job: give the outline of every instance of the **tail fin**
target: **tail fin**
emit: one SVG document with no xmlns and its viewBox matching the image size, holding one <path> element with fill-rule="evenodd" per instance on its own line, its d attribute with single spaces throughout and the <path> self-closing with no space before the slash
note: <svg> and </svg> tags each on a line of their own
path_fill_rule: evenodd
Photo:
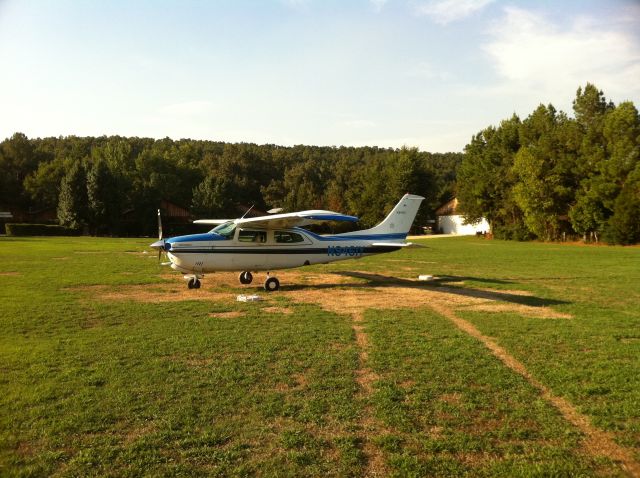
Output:
<svg viewBox="0 0 640 478">
<path fill-rule="evenodd" d="M 404 239 L 408 233 L 412 225 L 420 205 L 424 198 L 416 195 L 405 194 L 384 220 L 373 228 L 363 231 L 359 231 L 359 233 L 376 234 L 386 234 L 403 235 L 403 237 L 397 239 Z"/>
</svg>

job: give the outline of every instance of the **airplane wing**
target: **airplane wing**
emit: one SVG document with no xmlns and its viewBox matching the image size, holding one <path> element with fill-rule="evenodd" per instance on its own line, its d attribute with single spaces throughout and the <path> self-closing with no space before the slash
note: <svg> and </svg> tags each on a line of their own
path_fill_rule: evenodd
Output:
<svg viewBox="0 0 640 478">
<path fill-rule="evenodd" d="M 240 227 L 245 226 L 272 229 L 282 229 L 303 226 L 331 221 L 336 221 L 357 222 L 359 218 L 330 211 L 320 210 L 307 210 L 307 211 L 279 214 L 258 217 L 237 219 L 235 222 Z"/>
<path fill-rule="evenodd" d="M 218 225 L 223 224 L 227 222 L 234 221 L 231 219 L 201 219 L 193 221 L 194 224 L 199 224 Z"/>
</svg>

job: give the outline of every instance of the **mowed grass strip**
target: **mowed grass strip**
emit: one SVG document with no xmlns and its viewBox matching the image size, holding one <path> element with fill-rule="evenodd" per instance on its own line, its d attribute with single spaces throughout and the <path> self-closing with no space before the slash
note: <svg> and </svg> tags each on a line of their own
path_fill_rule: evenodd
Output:
<svg viewBox="0 0 640 478">
<path fill-rule="evenodd" d="M 240 476 L 359 476 L 363 464 L 356 427 L 358 411 L 355 404 L 357 355 L 349 321 L 313 306 L 292 306 L 293 313 L 261 312 L 261 305 L 194 301 L 155 303 L 97 300 L 84 285 L 108 283 L 115 290 L 149 281 L 140 273 L 157 271 L 144 256 L 110 253 L 108 262 L 98 258 L 103 254 L 73 254 L 83 249 L 83 241 L 69 245 L 66 239 L 25 242 L 4 266 L 17 273 L 3 275 L 0 353 L 2 372 L 0 380 L 0 474 L 20 476 L 137 476 L 141 475 Z"/>
<path fill-rule="evenodd" d="M 429 310 L 408 311 L 369 311 L 366 315 L 366 329 L 371 341 L 370 364 L 381 379 L 373 386 L 375 390 L 371 399 L 377 418 L 387 430 L 375 440 L 383 451 L 394 476 L 569 476 L 618 474 L 605 459 L 596 460 L 582 450 L 580 433 L 562 418 L 556 409 L 541 398 L 539 392 L 523 378 L 509 369 L 489 352 L 481 343 L 457 329 L 450 321 Z"/>
<path fill-rule="evenodd" d="M 370 269 L 381 272 L 395 268 L 394 275 L 415 278 L 419 274 L 432 274 L 442 279 L 433 286 L 457 287 L 461 292 L 479 289 L 526 291 L 529 295 L 517 298 L 517 302 L 537 307 L 548 306 L 572 318 L 558 320 L 529 317 L 514 312 L 486 311 L 481 312 L 460 308 L 454 313 L 473 324 L 485 335 L 491 337 L 522 363 L 533 376 L 558 396 L 564 397 L 596 427 L 612 433 L 616 442 L 630 450 L 636 461 L 640 463 L 640 285 L 640 247 L 589 246 L 565 244 L 522 243 L 459 237 L 421 241 L 428 248 L 411 250 L 402 255 L 379 256 L 373 260 Z"/>
</svg>

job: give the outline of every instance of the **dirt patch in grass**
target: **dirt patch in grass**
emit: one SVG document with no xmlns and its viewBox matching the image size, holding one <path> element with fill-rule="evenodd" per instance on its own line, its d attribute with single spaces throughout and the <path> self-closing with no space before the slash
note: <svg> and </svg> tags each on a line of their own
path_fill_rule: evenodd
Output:
<svg viewBox="0 0 640 478">
<path fill-rule="evenodd" d="M 183 362 L 187 365 L 193 367 L 205 367 L 210 365 L 214 363 L 214 359 L 212 358 L 196 357 L 189 357 Z"/>
<path fill-rule="evenodd" d="M 21 274 L 21 273 L 13 271 L 9 272 L 0 272 L 0 276 L 20 276 Z"/>
<path fill-rule="evenodd" d="M 570 319 L 574 317 L 572 315 L 556 311 L 548 307 L 541 307 L 537 308 L 529 307 L 519 308 L 516 312 L 525 316 L 546 319 Z M 478 304 L 470 306 L 467 310 L 495 313 L 506 312 L 514 312 L 513 307 L 509 304 L 491 302 L 491 303 Z"/>
<path fill-rule="evenodd" d="M 217 312 L 209 313 L 208 316 L 214 318 L 230 319 L 237 318 L 241 317 L 245 315 L 243 312 L 237 311 L 228 311 L 226 312 Z"/>
<path fill-rule="evenodd" d="M 461 399 L 461 394 L 457 392 L 453 393 L 450 393 L 441 395 L 440 398 L 441 401 L 451 404 L 456 404 L 460 403 Z"/>
<path fill-rule="evenodd" d="M 268 307 L 264 307 L 262 310 L 269 313 L 289 315 L 293 313 L 293 309 L 287 307 L 269 306 Z"/>
<path fill-rule="evenodd" d="M 148 435 L 157 431 L 156 425 L 152 424 L 147 424 L 128 431 L 123 437 L 123 444 L 129 445 L 136 441 L 144 436 Z"/>
<path fill-rule="evenodd" d="M 294 301 L 317 304 L 331 312 L 354 314 L 369 308 L 387 309 L 430 307 L 435 304 L 448 307 L 452 309 L 468 309 L 489 312 L 513 312 L 527 317 L 548 318 L 572 318 L 567 314 L 558 312 L 549 307 L 534 306 L 512 301 L 514 291 L 505 292 L 501 291 L 485 291 L 477 289 L 468 289 L 422 285 L 416 281 L 402 281 L 406 283 L 413 282 L 409 288 L 402 285 L 391 287 L 377 287 L 374 283 L 366 288 L 356 286 L 348 289 L 333 289 L 329 291 L 321 288 L 305 288 L 291 292 L 287 291 L 282 293 Z M 527 292 L 521 295 L 526 296 Z"/>
<path fill-rule="evenodd" d="M 235 300 L 235 295 L 232 293 L 216 292 L 203 289 L 194 289 L 190 290 L 183 286 L 179 287 L 180 284 L 151 284 L 147 285 L 135 285 L 123 286 L 117 289 L 110 287 L 99 285 L 72 288 L 67 290 L 83 292 L 89 295 L 94 299 L 106 301 L 125 301 L 148 302 L 158 303 L 159 302 L 175 302 L 193 300 L 206 300 L 210 301 Z"/>
</svg>

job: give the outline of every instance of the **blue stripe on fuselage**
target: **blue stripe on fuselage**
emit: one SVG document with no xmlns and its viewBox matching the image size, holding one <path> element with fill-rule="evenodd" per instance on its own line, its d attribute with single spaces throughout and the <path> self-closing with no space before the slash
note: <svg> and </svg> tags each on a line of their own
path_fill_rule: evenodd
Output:
<svg viewBox="0 0 640 478">
<path fill-rule="evenodd" d="M 295 228 L 300 231 L 307 234 L 317 241 L 342 241 L 365 240 L 383 241 L 386 240 L 402 240 L 406 239 L 407 235 L 406 233 L 380 234 L 370 234 L 358 235 L 357 232 L 349 235 L 325 236 L 321 236 L 305 229 Z"/>
<path fill-rule="evenodd" d="M 210 233 L 192 234 L 193 235 L 178 236 L 167 240 L 166 242 L 172 244 L 174 243 L 189 242 L 220 241 L 228 239 L 218 234 L 209 232 Z"/>
</svg>

